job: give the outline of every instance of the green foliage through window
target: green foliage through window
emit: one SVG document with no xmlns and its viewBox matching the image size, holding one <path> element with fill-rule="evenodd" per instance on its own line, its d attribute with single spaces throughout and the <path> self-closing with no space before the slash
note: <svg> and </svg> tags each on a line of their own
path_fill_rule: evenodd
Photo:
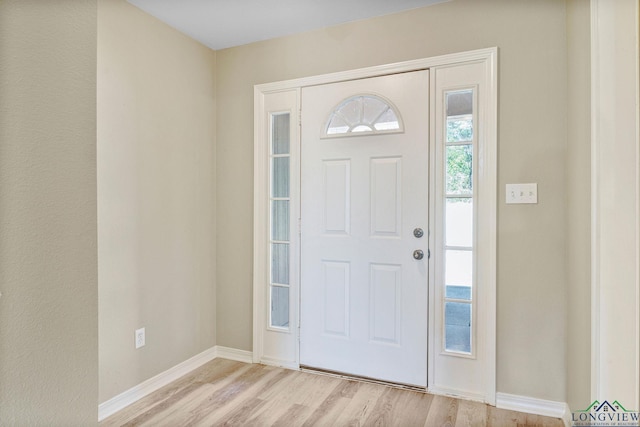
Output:
<svg viewBox="0 0 640 427">
<path fill-rule="evenodd" d="M 446 146 L 446 190 L 447 194 L 468 194 L 472 193 L 472 147 L 469 143 L 465 145 Z"/>
<path fill-rule="evenodd" d="M 446 142 L 450 143 L 453 142 L 464 142 L 468 141 L 471 142 L 473 137 L 473 129 L 472 120 L 471 116 L 465 117 L 448 118 L 447 123 L 447 135 Z"/>
</svg>

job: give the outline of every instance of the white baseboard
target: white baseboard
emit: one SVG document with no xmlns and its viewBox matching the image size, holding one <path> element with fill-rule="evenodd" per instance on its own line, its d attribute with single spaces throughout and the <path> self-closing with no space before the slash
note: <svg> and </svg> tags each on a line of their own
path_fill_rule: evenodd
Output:
<svg viewBox="0 0 640 427">
<path fill-rule="evenodd" d="M 226 359 L 247 363 L 253 363 L 253 355 L 251 351 L 242 350 L 226 347 L 220 346 L 216 346 L 216 357 Z"/>
<path fill-rule="evenodd" d="M 565 410 L 564 417 L 563 415 L 562 420 L 563 422 L 565 427 L 571 427 L 573 426 L 572 413 L 567 403 Z"/>
<path fill-rule="evenodd" d="M 485 397 L 480 394 L 457 389 L 454 389 L 438 386 L 433 385 L 427 388 L 427 392 L 433 394 L 445 396 L 454 398 L 479 402 L 486 402 Z"/>
<path fill-rule="evenodd" d="M 98 421 L 102 421 L 109 416 L 119 411 L 157 390 L 185 375 L 208 362 L 218 357 L 247 363 L 252 363 L 252 352 L 224 347 L 218 346 L 214 346 L 191 358 L 171 368 L 112 398 L 99 405 L 98 410 Z"/>
<path fill-rule="evenodd" d="M 263 356 L 260 360 L 259 363 L 272 366 L 281 367 L 287 369 L 295 370 L 299 370 L 300 368 L 299 364 L 295 361 L 289 361 L 281 359 L 273 358 L 267 356 Z"/>
<path fill-rule="evenodd" d="M 571 415 L 568 405 L 564 402 L 559 402 L 503 393 L 496 393 L 496 407 L 515 411 L 558 418 L 562 419 L 566 426 L 567 416 L 570 423 Z"/>
</svg>

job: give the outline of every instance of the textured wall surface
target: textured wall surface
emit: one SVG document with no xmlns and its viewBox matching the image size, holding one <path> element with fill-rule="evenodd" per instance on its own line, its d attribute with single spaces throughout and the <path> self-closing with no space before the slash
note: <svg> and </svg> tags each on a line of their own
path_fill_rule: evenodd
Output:
<svg viewBox="0 0 640 427">
<path fill-rule="evenodd" d="M 252 245 L 253 175 L 253 85 L 257 84 L 494 46 L 499 47 L 499 95 L 498 318 L 497 389 L 501 392 L 564 401 L 566 384 L 566 302 L 565 157 L 567 134 L 567 53 L 565 1 L 552 0 L 457 0 L 421 9 L 225 50 L 217 51 L 218 106 L 217 155 L 218 206 L 217 229 L 217 336 L 219 345 L 251 350 L 252 344 Z M 537 205 L 504 205 L 504 184 L 537 181 L 540 199 Z"/>
<path fill-rule="evenodd" d="M 98 388 L 98 313 L 96 184 L 96 2 L 89 0 L 38 1 L 34 0 L 1 0 L 0 5 L 0 294 L 0 426 L 87 426 L 96 424 Z"/>
<path fill-rule="evenodd" d="M 590 205 L 591 139 L 590 96 L 591 83 L 590 64 L 590 2 L 579 0 L 568 0 L 567 5 L 568 81 L 568 134 L 566 163 L 567 185 L 567 324 L 567 402 L 573 410 L 586 408 L 591 401 L 591 346 L 590 336 L 591 326 L 591 255 L 590 228 L 591 222 Z"/>
<path fill-rule="evenodd" d="M 215 83 L 215 53 L 122 0 L 100 0 L 98 4 L 98 225 L 99 247 L 100 403 L 190 358 L 215 344 Z M 136 350 L 134 346 L 134 329 L 146 327 L 146 346 Z"/>
</svg>

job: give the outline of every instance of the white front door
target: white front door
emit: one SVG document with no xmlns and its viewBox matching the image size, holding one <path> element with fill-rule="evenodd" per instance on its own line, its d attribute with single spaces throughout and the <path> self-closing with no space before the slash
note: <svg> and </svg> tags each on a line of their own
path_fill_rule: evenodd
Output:
<svg viewBox="0 0 640 427">
<path fill-rule="evenodd" d="M 428 257 L 429 73 L 421 71 L 302 88 L 301 179 L 301 298 L 300 365 L 424 387 L 427 381 Z M 330 115 L 337 107 L 340 112 L 334 118 L 327 136 Z"/>
</svg>

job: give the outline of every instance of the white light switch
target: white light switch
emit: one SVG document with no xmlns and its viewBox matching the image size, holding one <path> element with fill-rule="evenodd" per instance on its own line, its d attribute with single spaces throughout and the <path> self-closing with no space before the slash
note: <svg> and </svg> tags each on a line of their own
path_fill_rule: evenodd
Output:
<svg viewBox="0 0 640 427">
<path fill-rule="evenodd" d="M 506 184 L 506 204 L 537 204 L 537 183 L 527 183 L 525 184 Z"/>
</svg>

